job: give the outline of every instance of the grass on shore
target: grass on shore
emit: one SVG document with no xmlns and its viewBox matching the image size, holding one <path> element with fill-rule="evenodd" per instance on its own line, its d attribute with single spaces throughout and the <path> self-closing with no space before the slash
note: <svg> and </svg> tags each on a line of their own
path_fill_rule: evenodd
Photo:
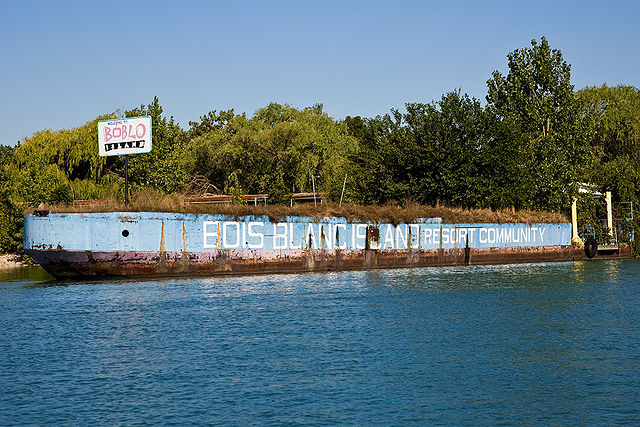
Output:
<svg viewBox="0 0 640 427">
<path fill-rule="evenodd" d="M 149 190 L 143 190 L 134 193 L 128 206 L 120 201 L 113 199 L 102 201 L 95 201 L 80 205 L 42 205 L 37 209 L 60 213 L 85 212 L 168 212 L 220 214 L 236 217 L 251 215 L 258 216 L 266 216 L 276 221 L 288 216 L 303 216 L 318 219 L 325 217 L 344 217 L 350 220 L 370 221 L 376 223 L 408 223 L 420 218 L 440 217 L 444 223 L 559 223 L 568 222 L 567 218 L 561 213 L 510 209 L 497 211 L 489 209 L 469 209 L 441 206 L 431 207 L 412 202 L 401 204 L 368 205 L 348 204 L 339 205 L 333 202 L 325 202 L 321 204 L 305 203 L 297 204 L 292 207 L 280 205 L 218 204 L 185 202 L 185 196 L 178 194 L 169 195 Z"/>
</svg>

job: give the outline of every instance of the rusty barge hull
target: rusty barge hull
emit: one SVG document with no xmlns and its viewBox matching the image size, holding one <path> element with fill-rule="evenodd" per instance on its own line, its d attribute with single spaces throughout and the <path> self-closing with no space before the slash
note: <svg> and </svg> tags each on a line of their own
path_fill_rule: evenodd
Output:
<svg viewBox="0 0 640 427">
<path fill-rule="evenodd" d="M 583 248 L 570 244 L 570 224 L 443 224 L 439 218 L 419 219 L 410 224 L 397 224 L 350 222 L 343 218 L 323 218 L 289 217 L 275 221 L 265 217 L 228 217 L 220 215 L 135 212 L 26 215 L 25 221 L 24 247 L 26 252 L 56 278 L 216 275 L 301 272 L 410 267 L 443 266 L 579 260 L 587 258 Z M 618 252 L 608 256 L 623 257 L 629 254 L 628 247 L 622 247 Z"/>
<path fill-rule="evenodd" d="M 496 264 L 570 261 L 587 259 L 582 246 L 549 246 L 542 247 L 475 249 L 409 250 L 398 250 L 391 252 L 383 252 L 379 250 L 323 251 L 311 251 L 284 254 L 269 252 L 258 252 L 246 253 L 242 251 L 218 250 L 204 253 L 166 252 L 105 252 L 46 250 L 28 250 L 27 253 L 53 276 L 60 279 L 75 278 L 158 276 L 197 276 L 309 272 L 318 271 L 363 270 L 370 269 Z M 606 257 L 629 257 L 628 248 L 623 247 L 619 253 L 607 255 Z"/>
</svg>

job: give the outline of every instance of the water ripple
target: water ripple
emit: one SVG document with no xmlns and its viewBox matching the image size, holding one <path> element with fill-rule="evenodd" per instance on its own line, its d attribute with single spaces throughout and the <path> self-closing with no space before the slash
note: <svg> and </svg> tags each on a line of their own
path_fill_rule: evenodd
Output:
<svg viewBox="0 0 640 427">
<path fill-rule="evenodd" d="M 83 424 L 224 424 L 394 425 L 467 424 L 640 424 L 640 325 L 640 262 L 620 261 L 406 269 L 314 274 L 104 282 L 48 282 L 46 276 L 3 277 L 0 288 L 0 425 Z"/>
</svg>

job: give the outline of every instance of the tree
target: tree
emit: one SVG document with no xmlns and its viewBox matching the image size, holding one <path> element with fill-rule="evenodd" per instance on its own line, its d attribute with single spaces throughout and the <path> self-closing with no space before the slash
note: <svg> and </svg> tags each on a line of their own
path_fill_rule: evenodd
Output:
<svg viewBox="0 0 640 427">
<path fill-rule="evenodd" d="M 188 132 L 189 139 L 192 139 L 210 132 L 217 129 L 220 129 L 229 124 L 230 120 L 235 116 L 234 109 L 224 111 L 220 111 L 218 114 L 215 109 L 205 115 L 201 116 L 199 121 L 189 121 L 190 129 Z"/>
<path fill-rule="evenodd" d="M 503 173 L 512 176 L 510 181 L 512 185 L 527 184 L 520 189 L 527 196 L 519 199 L 528 207 L 544 209 L 566 209 L 576 188 L 576 183 L 580 178 L 581 167 L 586 157 L 586 147 L 580 136 L 576 102 L 570 79 L 570 67 L 557 49 L 551 49 L 546 39 L 542 36 L 540 44 L 532 39 L 530 48 L 517 49 L 507 55 L 509 71 L 506 77 L 496 70 L 488 81 L 487 110 L 497 118 L 494 149 L 514 159 L 508 166 L 517 170 L 504 169 Z"/>
<path fill-rule="evenodd" d="M 17 253 L 22 247 L 23 215 L 23 208 L 19 205 L 7 200 L 0 199 L 0 253 Z"/>
<path fill-rule="evenodd" d="M 358 200 L 366 204 L 403 200 L 411 197 L 410 178 L 411 172 L 408 168 L 408 159 L 412 150 L 406 137 L 402 114 L 396 110 L 392 110 L 391 114 L 387 114 L 370 119 L 350 118 L 345 121 L 352 136 L 357 136 L 360 140 L 360 149 L 351 156 L 352 164 L 351 175 L 355 177 L 354 188 Z"/>
<path fill-rule="evenodd" d="M 599 150 L 603 160 L 608 161 L 620 156 L 627 155 L 636 158 L 640 158 L 640 90 L 632 86 L 621 85 L 609 88 L 606 84 L 599 87 L 588 87 L 577 92 L 577 99 L 582 119 L 585 121 L 585 127 L 590 145 Z"/>
<path fill-rule="evenodd" d="M 102 119 L 113 118 L 113 115 L 103 115 L 77 128 L 54 131 L 44 130 L 35 133 L 13 149 L 10 161 L 1 166 L 4 179 L 0 183 L 0 191 L 7 198 L 16 202 L 26 202 L 36 206 L 42 202 L 57 202 L 92 196 L 81 191 L 89 183 L 101 183 L 105 170 L 105 159 L 98 156 L 97 141 L 97 122 Z"/>
<path fill-rule="evenodd" d="M 357 140 L 347 134 L 346 125 L 334 121 L 318 106 L 299 110 L 290 106 L 273 103 L 257 111 L 249 120 L 244 115 L 226 116 L 223 121 L 215 113 L 209 117 L 212 125 L 210 130 L 190 141 L 187 148 L 188 169 L 191 176 L 200 175 L 207 177 L 212 184 L 228 193 L 269 193 L 272 201 L 284 201 L 285 195 L 292 192 L 311 191 L 311 176 L 316 180 L 317 190 L 330 192 L 333 197 L 339 197 L 345 173 L 348 169 L 350 154 L 357 149 Z"/>
<path fill-rule="evenodd" d="M 461 94 L 459 90 L 444 95 L 440 100 L 429 104 L 415 103 L 406 104 L 407 113 L 403 114 L 396 110 L 386 115 L 364 120 L 358 117 L 345 119 L 351 134 L 358 137 L 361 142 L 361 148 L 354 162 L 358 167 L 357 189 L 361 199 L 367 203 L 380 203 L 409 199 L 429 204 L 443 203 L 469 207 L 483 204 L 485 199 L 482 178 L 482 151 L 488 137 L 485 114 L 478 100 Z"/>
<path fill-rule="evenodd" d="M 0 169 L 3 165 L 11 163 L 13 160 L 13 153 L 14 147 L 2 145 L 0 145 Z"/>
<path fill-rule="evenodd" d="M 113 118 L 113 115 L 102 115 L 77 128 L 54 131 L 50 130 L 44 130 L 36 132 L 30 137 L 25 139 L 22 144 L 16 147 L 13 153 L 13 161 L 21 168 L 31 167 L 31 164 L 55 164 L 71 179 L 87 179 L 96 180 L 104 173 L 105 159 L 98 155 L 97 144 L 97 124 L 99 120 Z"/>
<path fill-rule="evenodd" d="M 492 79 L 488 80 L 488 107 L 499 117 L 504 119 L 508 118 L 516 122 L 524 132 L 546 136 L 551 132 L 560 133 L 570 131 L 575 110 L 575 101 L 573 95 L 573 86 L 570 82 L 570 65 L 565 62 L 559 49 L 551 49 L 545 37 L 542 37 L 539 45 L 534 38 L 531 42 L 532 48 L 517 49 L 507 55 L 509 72 L 505 78 L 499 71 L 492 72 Z"/>
<path fill-rule="evenodd" d="M 599 87 L 588 87 L 577 92 L 576 96 L 579 104 L 584 133 L 592 150 L 593 157 L 591 163 L 593 169 L 599 172 L 593 176 L 593 183 L 598 185 L 604 191 L 612 191 L 615 200 L 640 202 L 640 185 L 638 184 L 640 175 L 640 90 L 632 86 L 622 86 L 610 87 L 603 85 Z"/>
<path fill-rule="evenodd" d="M 16 252 L 21 248 L 22 234 L 22 210 L 18 204 L 14 203 L 8 199 L 9 193 L 9 177 L 5 170 L 13 161 L 13 156 L 14 148 L 9 146 L 0 145 L 0 253 L 9 252 Z"/>
<path fill-rule="evenodd" d="M 412 141 L 410 145 L 415 151 L 408 156 L 408 160 L 414 164 L 411 176 L 412 190 L 415 194 L 414 198 L 424 203 L 433 204 L 440 202 L 466 207 L 475 207 L 484 204 L 484 187 L 482 183 L 482 167 L 483 159 L 482 150 L 485 146 L 487 136 L 485 115 L 479 101 L 459 91 L 448 92 L 439 101 L 428 104 L 407 104 L 407 113 L 404 117 L 407 127 L 408 138 Z"/>
</svg>

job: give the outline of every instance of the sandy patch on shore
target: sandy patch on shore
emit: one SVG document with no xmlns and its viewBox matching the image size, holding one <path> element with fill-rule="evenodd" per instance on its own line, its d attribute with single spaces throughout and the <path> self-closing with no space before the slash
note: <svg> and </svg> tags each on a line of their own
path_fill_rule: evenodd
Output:
<svg viewBox="0 0 640 427">
<path fill-rule="evenodd" d="M 5 270 L 23 267 L 24 265 L 20 260 L 18 256 L 9 254 L 0 254 L 0 270 Z"/>
</svg>

